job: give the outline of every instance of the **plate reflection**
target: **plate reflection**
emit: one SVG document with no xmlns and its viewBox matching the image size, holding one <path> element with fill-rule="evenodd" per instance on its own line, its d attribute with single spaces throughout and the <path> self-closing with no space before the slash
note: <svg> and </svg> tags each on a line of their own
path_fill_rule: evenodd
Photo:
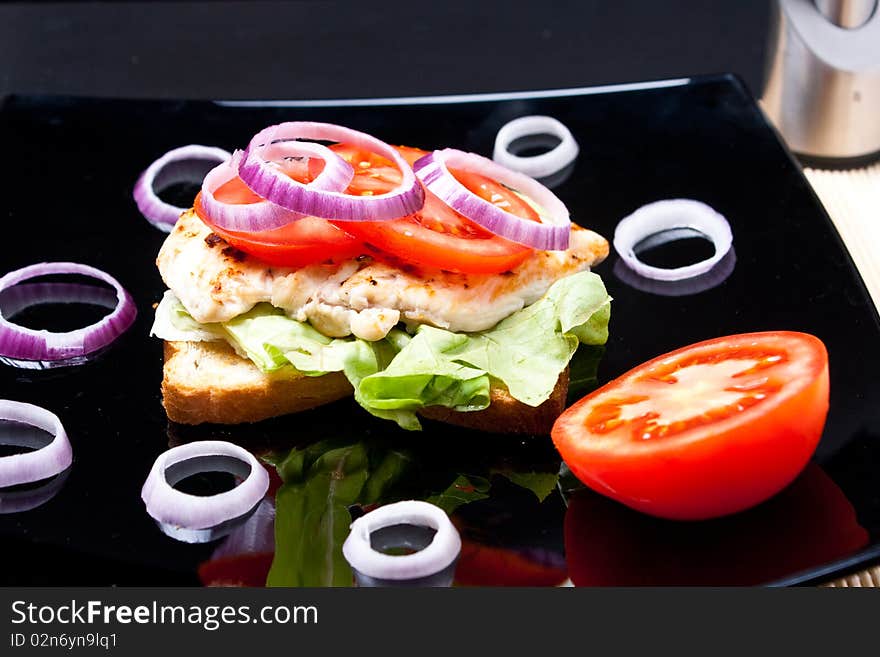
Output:
<svg viewBox="0 0 880 657">
<path fill-rule="evenodd" d="M 789 487 L 770 500 L 748 511 L 724 518 L 700 522 L 679 522 L 662 520 L 638 513 L 588 490 L 581 490 L 570 497 L 565 520 L 565 549 L 570 576 L 575 586 L 638 586 L 661 585 L 690 586 L 719 586 L 764 584 L 799 571 L 848 556 L 867 544 L 869 535 L 858 523 L 854 509 L 841 490 L 818 465 L 811 463 Z"/>
</svg>

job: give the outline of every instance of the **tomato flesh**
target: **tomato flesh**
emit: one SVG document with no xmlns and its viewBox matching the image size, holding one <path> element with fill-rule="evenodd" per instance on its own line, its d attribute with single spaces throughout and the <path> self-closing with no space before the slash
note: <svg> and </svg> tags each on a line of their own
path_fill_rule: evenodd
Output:
<svg viewBox="0 0 880 657">
<path fill-rule="evenodd" d="M 707 341 L 661 356 L 633 370 L 580 400 L 559 417 L 551 433 L 555 444 L 574 475 L 594 490 L 645 513 L 673 519 L 701 519 L 729 514 L 751 507 L 777 493 L 795 478 L 812 455 L 821 436 L 828 407 L 829 386 L 827 352 L 819 339 L 802 333 L 774 332 L 738 335 Z"/>
</svg>

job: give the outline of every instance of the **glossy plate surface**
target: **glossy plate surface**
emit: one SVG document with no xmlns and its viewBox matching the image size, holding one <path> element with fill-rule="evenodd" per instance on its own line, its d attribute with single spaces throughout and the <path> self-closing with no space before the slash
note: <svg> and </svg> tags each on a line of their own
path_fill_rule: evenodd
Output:
<svg viewBox="0 0 880 657">
<path fill-rule="evenodd" d="M 165 536 L 145 512 L 139 490 L 157 454 L 184 440 L 222 437 L 257 451 L 315 444 L 310 455 L 320 461 L 305 479 L 282 490 L 278 539 L 286 557 L 275 562 L 274 583 L 348 583 L 344 562 L 320 557 L 337 548 L 329 538 L 296 545 L 293 531 L 311 516 L 342 531 L 347 507 L 368 497 L 321 490 L 321 467 L 335 469 L 351 482 L 386 459 L 393 476 L 377 496 L 449 494 L 468 502 L 454 513 L 466 543 L 457 573 L 459 583 L 558 584 L 570 576 L 577 584 L 742 584 L 809 581 L 880 558 L 880 378 L 880 334 L 876 312 L 829 219 L 797 167 L 742 86 L 734 78 L 718 77 L 640 89 L 619 88 L 590 93 L 344 105 L 265 106 L 47 98 L 9 98 L 0 111 L 0 137 L 5 148 L 2 273 L 39 261 L 73 260 L 99 267 L 116 277 L 135 297 L 140 316 L 128 334 L 95 360 L 78 367 L 33 372 L 0 365 L 0 397 L 40 404 L 61 416 L 76 454 L 72 469 L 29 510 L 0 515 L 5 584 L 190 584 L 265 580 L 272 548 L 271 510 L 253 517 L 251 538 L 189 545 Z M 169 426 L 160 402 L 162 343 L 148 337 L 153 308 L 164 289 L 153 260 L 165 236 L 141 218 L 130 195 L 137 174 L 167 149 L 189 143 L 241 148 L 258 129 L 283 120 L 322 120 L 365 130 L 389 142 L 429 148 L 448 146 L 491 155 L 495 133 L 507 120 L 527 114 L 549 114 L 569 126 L 582 148 L 570 176 L 555 189 L 577 221 L 611 239 L 616 223 L 642 204 L 663 198 L 690 197 L 710 204 L 730 220 L 736 257 L 723 264 L 733 271 L 721 284 L 692 295 L 630 281 L 614 253 L 597 270 L 614 298 L 610 340 L 598 369 L 601 383 L 660 353 L 707 338 L 748 331 L 786 329 L 812 332 L 827 344 L 831 367 L 831 406 L 825 433 L 813 463 L 789 489 L 757 509 L 723 520 L 685 524 L 665 522 L 637 514 L 585 490 L 555 486 L 559 463 L 549 439 L 481 435 L 427 422 L 423 434 L 408 434 L 345 401 L 301 415 L 245 428 Z M 192 490 L 217 489 L 229 483 L 207 476 L 187 481 Z M 34 314 L 29 321 L 52 327 L 60 319 Z M 659 256 L 678 259 L 674 248 Z"/>
</svg>

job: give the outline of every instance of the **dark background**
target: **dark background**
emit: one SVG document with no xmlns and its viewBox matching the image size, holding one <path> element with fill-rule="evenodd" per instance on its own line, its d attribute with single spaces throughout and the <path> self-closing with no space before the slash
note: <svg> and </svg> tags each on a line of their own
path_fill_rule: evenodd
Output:
<svg viewBox="0 0 880 657">
<path fill-rule="evenodd" d="M 359 0 L 355 2 L 16 2 L 0 3 L 0 94 L 58 94 L 150 98 L 260 98 L 289 99 L 419 95 L 573 87 L 723 72 L 738 73 L 755 94 L 759 95 L 772 0 L 586 0 L 579 2 L 392 2 L 388 0 Z"/>
</svg>

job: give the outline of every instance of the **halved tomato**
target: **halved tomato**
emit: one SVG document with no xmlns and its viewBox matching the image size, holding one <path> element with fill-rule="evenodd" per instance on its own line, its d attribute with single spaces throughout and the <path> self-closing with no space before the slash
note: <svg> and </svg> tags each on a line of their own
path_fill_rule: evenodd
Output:
<svg viewBox="0 0 880 657">
<path fill-rule="evenodd" d="M 573 473 L 590 488 L 642 512 L 671 519 L 703 519 L 733 513 L 755 505 L 780 491 L 805 467 L 821 436 L 829 404 L 828 355 L 822 342 L 814 336 L 792 332 L 767 332 L 722 337 L 686 347 L 649 361 L 583 398 L 560 416 L 552 429 L 552 440 Z"/>
</svg>

